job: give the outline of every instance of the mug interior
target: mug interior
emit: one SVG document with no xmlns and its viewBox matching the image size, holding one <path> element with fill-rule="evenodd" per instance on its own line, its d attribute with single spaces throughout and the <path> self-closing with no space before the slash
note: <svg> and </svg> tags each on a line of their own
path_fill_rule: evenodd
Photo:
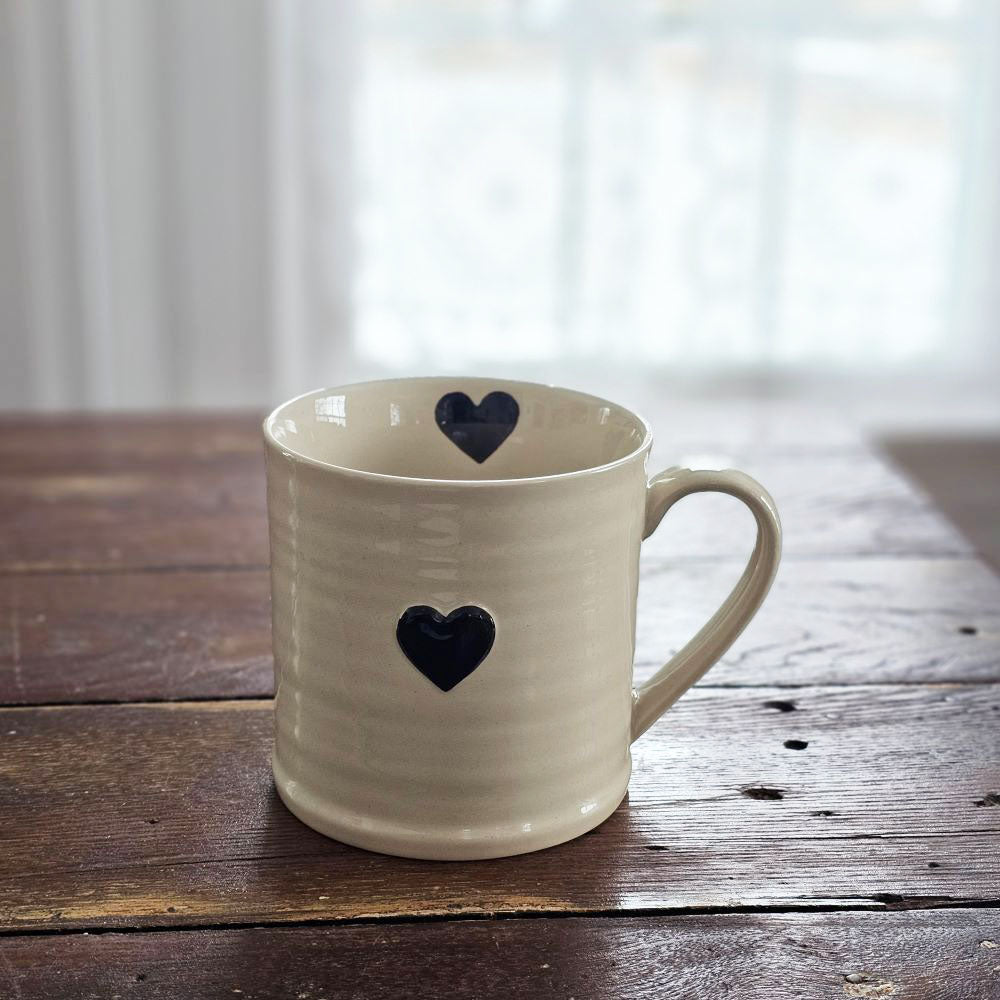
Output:
<svg viewBox="0 0 1000 1000">
<path fill-rule="evenodd" d="M 312 463 L 371 474 L 450 481 L 503 480 L 533 478 L 580 472 L 627 459 L 648 443 L 649 431 L 642 419 L 616 404 L 580 392 L 531 383 L 480 378 L 434 377 L 376 381 L 314 391 L 282 404 L 265 420 L 265 433 L 280 449 Z"/>
</svg>

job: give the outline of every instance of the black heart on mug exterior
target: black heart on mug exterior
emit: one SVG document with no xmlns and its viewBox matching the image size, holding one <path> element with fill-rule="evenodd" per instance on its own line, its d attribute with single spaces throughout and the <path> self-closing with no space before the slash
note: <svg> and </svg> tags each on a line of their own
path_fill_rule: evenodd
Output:
<svg viewBox="0 0 1000 1000">
<path fill-rule="evenodd" d="M 486 395 L 478 405 L 474 404 L 470 397 L 462 392 L 452 392 L 440 397 L 435 410 L 435 419 L 442 432 L 461 450 L 480 464 L 492 455 L 514 429 L 519 417 L 519 406 L 514 397 L 504 391 L 495 391 Z"/>
<path fill-rule="evenodd" d="M 397 623 L 396 635 L 399 646 L 410 661 L 418 670 L 442 691 L 448 692 L 473 672 L 484 660 L 493 646 L 495 635 L 495 624 L 489 613 L 480 607 L 470 605 L 459 607 L 446 616 L 429 606 L 420 605 L 407 608 Z"/>
</svg>

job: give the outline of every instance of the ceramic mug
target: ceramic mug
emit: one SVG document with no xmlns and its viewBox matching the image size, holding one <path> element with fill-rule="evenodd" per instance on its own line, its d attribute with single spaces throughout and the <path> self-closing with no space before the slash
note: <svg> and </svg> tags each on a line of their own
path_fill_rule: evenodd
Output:
<svg viewBox="0 0 1000 1000">
<path fill-rule="evenodd" d="M 762 487 L 743 473 L 671 469 L 646 481 L 651 430 L 640 417 L 602 398 L 543 385 L 476 378 L 435 377 L 370 382 L 311 392 L 279 406 L 265 421 L 276 690 L 275 783 L 283 801 L 304 823 L 329 836 L 373 851 L 424 859 L 478 859 L 518 854 L 565 842 L 601 824 L 623 800 L 631 774 L 630 745 L 726 651 L 758 609 L 774 577 L 780 554 L 780 526 L 773 502 Z M 632 679 L 640 543 L 681 496 L 704 491 L 726 492 L 746 503 L 757 521 L 757 541 L 746 570 L 727 600 L 699 633 L 648 682 L 634 691 Z"/>
</svg>

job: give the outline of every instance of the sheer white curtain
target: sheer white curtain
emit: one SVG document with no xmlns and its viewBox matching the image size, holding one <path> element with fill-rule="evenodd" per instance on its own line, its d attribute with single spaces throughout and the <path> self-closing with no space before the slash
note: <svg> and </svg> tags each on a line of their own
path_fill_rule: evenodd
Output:
<svg viewBox="0 0 1000 1000">
<path fill-rule="evenodd" d="M 364 81 L 358 118 L 359 158 L 370 196 L 363 200 L 356 338 L 367 357 L 388 353 L 405 366 L 429 357 L 440 367 L 510 359 L 635 364 L 702 370 L 721 367 L 786 371 L 817 366 L 855 372 L 981 364 L 985 353 L 996 366 L 995 310 L 999 116 L 997 68 L 1000 7 L 992 0 L 723 0 L 696 2 L 395 3 L 364 4 Z"/>
<path fill-rule="evenodd" d="M 262 404 L 316 383 L 378 372 L 489 369 L 562 377 L 567 368 L 684 371 L 962 371 L 996 375 L 1000 358 L 996 333 L 1000 152 L 1000 8 L 990 0 L 847 0 L 807 6 L 795 0 L 620 3 L 609 0 L 350 0 L 336 3 L 253 0 L 0 0 L 0 407 L 86 407 Z"/>
<path fill-rule="evenodd" d="M 251 0 L 78 0 L 42 3 L 0 0 L 0 316 L 4 361 L 0 368 L 0 405 L 54 408 L 185 405 L 258 405 L 303 385 L 349 341 L 353 217 L 349 118 L 357 59 L 350 4 L 255 2 Z"/>
</svg>

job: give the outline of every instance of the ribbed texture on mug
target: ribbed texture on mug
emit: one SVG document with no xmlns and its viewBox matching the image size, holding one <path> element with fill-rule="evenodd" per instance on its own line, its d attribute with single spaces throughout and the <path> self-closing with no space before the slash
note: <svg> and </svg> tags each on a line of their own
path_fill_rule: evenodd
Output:
<svg viewBox="0 0 1000 1000">
<path fill-rule="evenodd" d="M 571 824 L 624 793 L 627 781 L 637 553 L 642 529 L 643 466 L 639 461 L 590 476 L 530 484 L 427 487 L 339 474 L 294 462 L 270 448 L 268 470 L 276 673 L 276 765 L 286 782 L 286 798 L 301 794 L 335 826 L 419 833 L 425 837 L 479 839 Z M 492 651 L 475 671 L 447 693 L 438 689 L 411 664 L 396 642 L 396 623 L 405 608 L 428 604 L 445 615 L 463 604 L 485 608 L 497 624 Z"/>
</svg>

